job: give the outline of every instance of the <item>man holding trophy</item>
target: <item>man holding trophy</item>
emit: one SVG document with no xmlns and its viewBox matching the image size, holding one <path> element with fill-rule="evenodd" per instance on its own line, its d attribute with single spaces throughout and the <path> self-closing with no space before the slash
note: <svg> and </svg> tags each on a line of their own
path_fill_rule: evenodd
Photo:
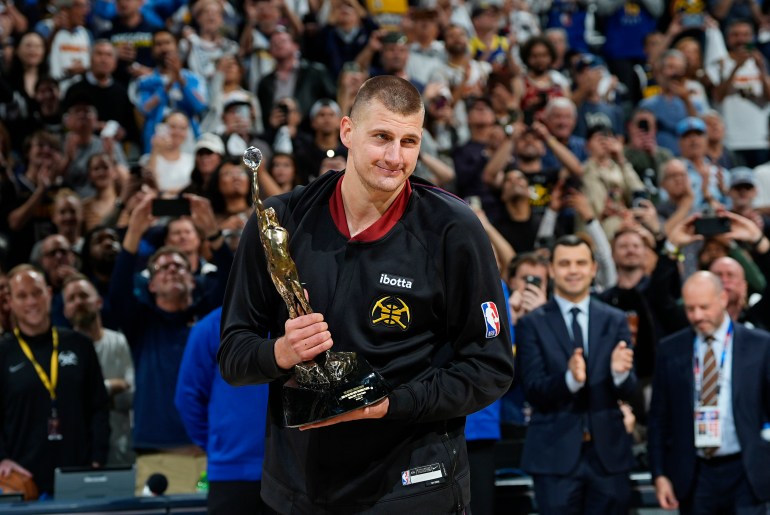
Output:
<svg viewBox="0 0 770 515">
<path fill-rule="evenodd" d="M 419 154 L 424 112 L 421 96 L 409 82 L 391 75 L 369 79 L 359 90 L 350 115 L 341 121 L 341 140 L 349 150 L 345 172 L 327 173 L 309 185 L 259 203 L 244 231 L 228 285 L 222 317 L 222 343 L 218 355 L 222 377 L 233 385 L 271 383 L 261 497 L 278 513 L 464 513 L 470 501 L 469 470 L 464 434 L 465 416 L 491 403 L 506 391 L 514 373 L 505 302 L 492 249 L 477 216 L 456 198 L 412 176 Z M 250 148 L 243 160 L 256 174 L 259 152 Z"/>
</svg>

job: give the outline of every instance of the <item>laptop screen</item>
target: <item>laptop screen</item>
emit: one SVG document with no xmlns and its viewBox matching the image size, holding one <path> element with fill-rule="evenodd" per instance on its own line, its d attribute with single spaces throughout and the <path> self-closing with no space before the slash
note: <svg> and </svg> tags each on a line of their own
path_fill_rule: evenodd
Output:
<svg viewBox="0 0 770 515">
<path fill-rule="evenodd" d="M 54 499 L 61 500 L 134 497 L 136 474 L 135 466 L 130 467 L 106 467 L 101 469 L 65 467 L 56 469 L 54 480 Z"/>
</svg>

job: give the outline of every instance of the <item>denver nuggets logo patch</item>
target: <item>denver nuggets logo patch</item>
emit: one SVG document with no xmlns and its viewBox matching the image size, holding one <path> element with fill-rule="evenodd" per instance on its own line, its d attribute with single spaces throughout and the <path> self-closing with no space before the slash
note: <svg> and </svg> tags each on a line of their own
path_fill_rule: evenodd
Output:
<svg viewBox="0 0 770 515">
<path fill-rule="evenodd" d="M 398 328 L 405 331 L 409 326 L 411 319 L 410 307 L 400 298 L 392 295 L 383 295 L 374 302 L 370 310 L 370 323 L 374 326 L 383 326 L 391 328 Z"/>
</svg>

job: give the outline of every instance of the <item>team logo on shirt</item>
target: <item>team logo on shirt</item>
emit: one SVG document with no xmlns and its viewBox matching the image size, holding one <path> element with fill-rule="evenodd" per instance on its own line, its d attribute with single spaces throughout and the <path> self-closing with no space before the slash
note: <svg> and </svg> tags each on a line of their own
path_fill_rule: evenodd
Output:
<svg viewBox="0 0 770 515">
<path fill-rule="evenodd" d="M 374 326 L 384 326 L 390 328 L 398 328 L 405 331 L 409 326 L 411 319 L 410 307 L 400 298 L 392 295 L 383 295 L 374 301 L 370 310 L 370 323 Z"/>
<path fill-rule="evenodd" d="M 499 335 L 500 331 L 500 320 L 498 310 L 494 302 L 489 301 L 481 304 L 481 307 L 486 326 L 486 338 L 493 338 Z"/>
<path fill-rule="evenodd" d="M 59 363 L 61 367 L 68 366 L 76 366 L 78 363 L 78 357 L 74 352 L 70 351 L 64 351 L 59 354 Z"/>
</svg>

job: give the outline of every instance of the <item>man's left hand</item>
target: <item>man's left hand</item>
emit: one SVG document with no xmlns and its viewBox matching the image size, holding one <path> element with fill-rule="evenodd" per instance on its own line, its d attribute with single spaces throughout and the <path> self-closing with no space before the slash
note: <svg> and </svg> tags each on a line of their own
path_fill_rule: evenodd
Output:
<svg viewBox="0 0 770 515">
<path fill-rule="evenodd" d="M 629 347 L 625 341 L 621 341 L 616 346 L 611 355 L 611 371 L 617 374 L 628 372 L 633 368 L 633 350 Z"/>
<path fill-rule="evenodd" d="M 323 427 L 356 420 L 371 419 L 377 419 L 382 418 L 387 414 L 389 405 L 389 400 L 386 396 L 386 398 L 376 403 L 320 422 L 308 424 L 300 427 L 301 431 Z"/>
</svg>

